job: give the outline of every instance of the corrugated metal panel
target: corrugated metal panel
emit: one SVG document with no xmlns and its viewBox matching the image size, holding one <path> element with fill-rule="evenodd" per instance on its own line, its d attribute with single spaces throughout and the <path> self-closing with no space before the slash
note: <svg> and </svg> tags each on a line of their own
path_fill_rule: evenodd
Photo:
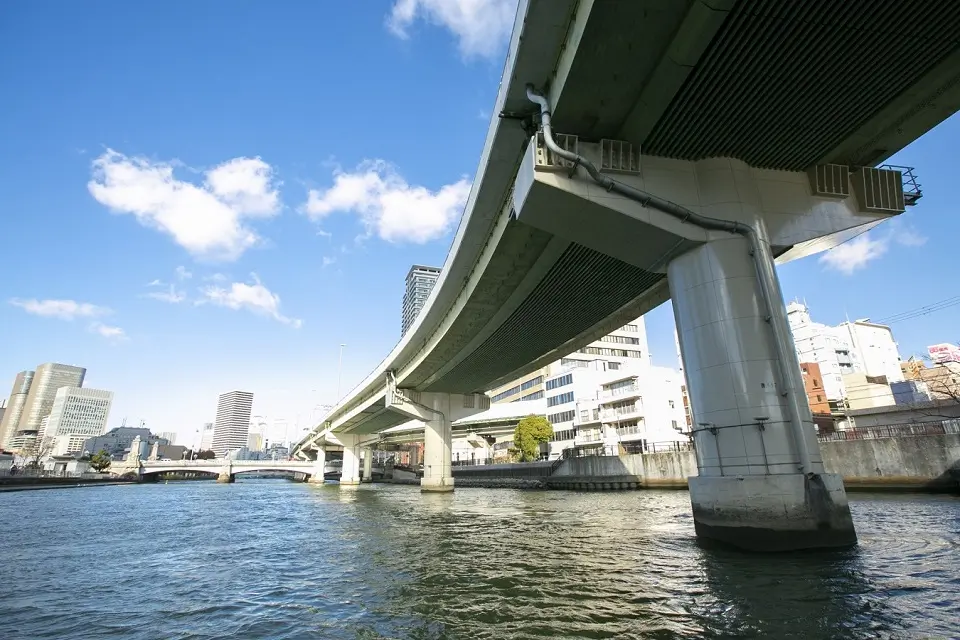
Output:
<svg viewBox="0 0 960 640">
<path fill-rule="evenodd" d="M 799 171 L 811 166 L 960 45 L 960 0 L 922 0 L 906 3 L 901 0 L 742 0 L 733 10 L 706 53 L 644 143 L 645 153 L 691 160 L 723 156 L 735 157 L 759 167 Z"/>
<path fill-rule="evenodd" d="M 577 244 L 572 244 L 521 306 L 477 349 L 430 388 L 430 390 L 465 389 L 483 390 L 491 381 L 532 361 L 587 330 L 651 288 L 665 276 L 657 273 L 651 273 Z"/>
</svg>

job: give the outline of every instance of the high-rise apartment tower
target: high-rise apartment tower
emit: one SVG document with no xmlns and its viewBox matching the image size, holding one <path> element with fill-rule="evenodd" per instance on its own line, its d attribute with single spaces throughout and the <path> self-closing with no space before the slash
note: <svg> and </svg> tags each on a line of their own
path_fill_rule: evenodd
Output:
<svg viewBox="0 0 960 640">
<path fill-rule="evenodd" d="M 423 308 L 441 272 L 441 268 L 419 265 L 413 265 L 406 277 L 406 285 L 402 307 L 402 335 L 406 333 L 412 325 Z"/>
<path fill-rule="evenodd" d="M 214 429 L 212 448 L 218 457 L 225 457 L 229 452 L 247 445 L 253 398 L 253 393 L 235 390 L 219 396 Z"/>
</svg>

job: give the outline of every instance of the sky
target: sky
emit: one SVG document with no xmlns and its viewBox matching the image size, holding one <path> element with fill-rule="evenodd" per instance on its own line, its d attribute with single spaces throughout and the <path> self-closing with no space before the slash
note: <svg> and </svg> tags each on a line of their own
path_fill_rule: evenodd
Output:
<svg viewBox="0 0 960 640">
<path fill-rule="evenodd" d="M 230 2 L 137 2 L 58 3 L 55 12 L 39 3 L 18 0 L 0 5 L 0 197 L 4 275 L 0 280 L 0 395 L 18 372 L 52 360 L 87 367 L 86 385 L 115 392 L 110 425 L 145 423 L 152 431 L 178 431 L 180 444 L 192 444 L 203 422 L 213 422 L 218 394 L 235 388 L 255 392 L 254 414 L 303 428 L 322 416 L 322 409 L 372 371 L 398 341 L 404 276 L 412 263 L 442 266 L 471 185 L 496 96 L 516 0 L 370 0 L 362 2 Z M 883 319 L 958 296 L 953 250 L 960 225 L 953 199 L 960 154 L 960 119 L 954 116 L 890 160 L 916 168 L 925 196 L 908 213 L 823 255 L 798 260 L 779 269 L 785 298 L 805 300 L 815 320 L 831 324 L 850 318 Z M 904 358 L 934 343 L 959 340 L 954 306 L 891 324 Z M 646 315 L 653 363 L 676 367 L 672 311 L 668 303 Z"/>
</svg>

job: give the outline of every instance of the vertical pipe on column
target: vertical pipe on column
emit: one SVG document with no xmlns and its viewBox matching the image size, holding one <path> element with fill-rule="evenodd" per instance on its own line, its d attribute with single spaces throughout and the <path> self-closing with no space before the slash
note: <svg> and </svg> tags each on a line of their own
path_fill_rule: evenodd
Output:
<svg viewBox="0 0 960 640">
<path fill-rule="evenodd" d="M 608 190 L 616 192 L 647 207 L 652 207 L 682 221 L 704 229 L 729 232 L 745 237 L 749 240 L 762 297 L 767 308 L 768 322 L 773 332 L 782 390 L 786 399 L 791 419 L 793 435 L 800 461 L 800 472 L 812 472 L 813 468 L 804 430 L 803 411 L 800 407 L 793 379 L 800 374 L 793 375 L 790 367 L 794 365 L 799 373 L 799 364 L 792 343 L 787 335 L 787 326 L 779 284 L 774 269 L 773 258 L 765 228 L 759 219 L 756 227 L 740 222 L 711 218 L 645 191 L 614 180 L 600 172 L 596 166 L 584 157 L 560 147 L 553 138 L 551 120 L 551 110 L 547 98 L 537 93 L 532 84 L 527 84 L 527 96 L 530 101 L 540 106 L 541 124 L 544 141 L 549 150 L 558 156 L 574 163 L 573 172 L 581 165 L 594 181 Z"/>
</svg>

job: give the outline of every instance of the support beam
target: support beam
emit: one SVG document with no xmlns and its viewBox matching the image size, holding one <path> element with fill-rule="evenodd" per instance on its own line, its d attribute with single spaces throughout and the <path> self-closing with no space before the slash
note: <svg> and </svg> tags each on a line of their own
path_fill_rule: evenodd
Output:
<svg viewBox="0 0 960 640">
<path fill-rule="evenodd" d="M 362 482 L 367 483 L 372 482 L 372 465 L 373 449 L 369 447 L 363 448 L 363 465 Z"/>
<path fill-rule="evenodd" d="M 787 380 L 782 380 L 771 322 L 786 323 L 778 288 L 773 303 L 781 306 L 768 314 L 758 285 L 757 268 L 747 240 L 738 236 L 713 240 L 670 261 L 668 276 L 687 383 L 691 398 L 699 476 L 688 478 L 697 536 L 752 550 L 772 551 L 851 546 L 857 540 L 841 476 L 825 473 L 808 405 L 803 401 L 800 426 L 791 417 L 791 394 L 804 393 L 800 369 L 795 357 L 785 364 Z M 810 468 L 803 468 L 801 451 L 804 446 L 809 453 Z M 774 268 L 769 254 L 755 258 L 767 261 L 766 268 Z M 762 219 L 753 223 L 765 233 Z"/>
<path fill-rule="evenodd" d="M 326 461 L 326 456 L 325 445 L 321 443 L 318 446 L 316 459 L 309 481 L 310 483 L 319 484 L 323 484 L 325 480 L 324 475 L 324 469 Z"/>
<path fill-rule="evenodd" d="M 340 486 L 350 486 L 360 484 L 359 453 L 359 436 L 351 434 L 340 434 L 339 439 L 343 446 L 343 459 L 342 472 L 340 482 Z"/>
</svg>

